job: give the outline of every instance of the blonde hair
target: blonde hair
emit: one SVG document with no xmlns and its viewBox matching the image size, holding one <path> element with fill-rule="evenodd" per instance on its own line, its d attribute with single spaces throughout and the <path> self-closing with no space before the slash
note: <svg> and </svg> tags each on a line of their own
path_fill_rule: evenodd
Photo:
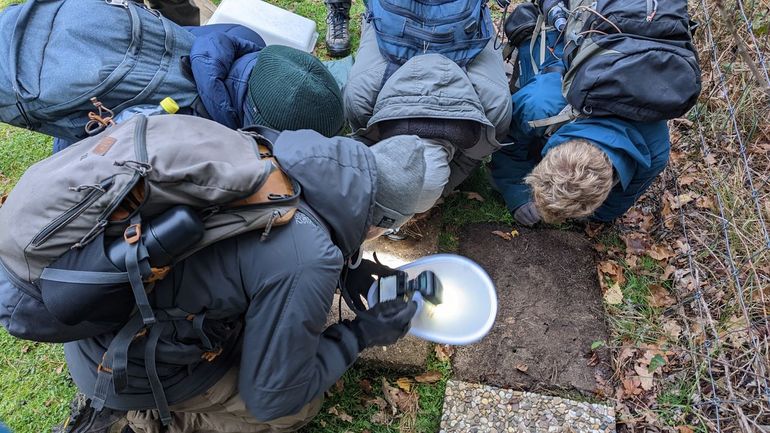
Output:
<svg viewBox="0 0 770 433">
<path fill-rule="evenodd" d="M 542 160 L 525 179 L 525 183 L 531 187 L 534 203 L 542 219 L 548 223 L 558 223 L 570 218 L 578 218 L 590 216 L 606 199 L 613 185 L 613 168 L 608 156 L 596 146 L 584 140 L 571 140 L 557 146 L 549 151 Z"/>
</svg>

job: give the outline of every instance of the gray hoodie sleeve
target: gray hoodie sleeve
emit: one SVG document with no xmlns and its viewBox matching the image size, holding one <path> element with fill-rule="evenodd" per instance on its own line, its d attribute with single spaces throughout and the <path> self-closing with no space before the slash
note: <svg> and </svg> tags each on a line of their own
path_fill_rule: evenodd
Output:
<svg viewBox="0 0 770 433">
<path fill-rule="evenodd" d="M 246 314 L 239 382 L 239 391 L 249 411 L 259 420 L 266 421 L 296 413 L 305 405 L 331 387 L 356 360 L 359 350 L 355 335 L 347 328 L 341 325 L 325 326 L 327 316 L 343 261 L 341 253 L 316 226 L 299 225 L 281 238 L 272 240 L 278 243 L 264 263 L 255 263 L 244 270 L 242 278 L 267 278 L 268 282 L 252 295 L 252 301 Z M 263 266 L 263 273 L 248 269 Z"/>
</svg>

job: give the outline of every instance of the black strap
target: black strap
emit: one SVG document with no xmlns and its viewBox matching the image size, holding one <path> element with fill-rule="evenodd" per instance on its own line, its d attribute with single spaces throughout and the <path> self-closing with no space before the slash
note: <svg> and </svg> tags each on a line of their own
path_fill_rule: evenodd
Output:
<svg viewBox="0 0 770 433">
<path fill-rule="evenodd" d="M 40 279 L 43 280 L 65 283 L 82 284 L 117 284 L 129 282 L 129 277 L 127 273 L 117 272 L 78 271 L 72 270 L 49 268 L 45 268 L 40 275 Z"/>
<path fill-rule="evenodd" d="M 145 367 L 147 375 L 162 425 L 167 426 L 171 424 L 171 415 L 167 399 L 161 381 L 157 372 L 156 357 L 156 351 L 159 338 L 163 330 L 168 326 L 169 322 L 163 322 L 153 325 L 150 329 L 148 339 L 145 348 Z"/>
<path fill-rule="evenodd" d="M 148 255 L 141 239 L 137 241 L 129 244 L 128 250 L 126 254 L 125 262 L 126 268 L 134 297 L 141 316 L 145 325 L 151 325 L 157 321 L 154 315 L 148 299 L 139 264 L 140 258 L 140 253 L 143 252 L 143 257 Z M 140 227 L 141 219 L 138 214 L 131 219 L 131 225 Z"/>
<path fill-rule="evenodd" d="M 91 406 L 97 411 L 102 409 L 106 400 L 110 385 L 113 385 L 116 394 L 127 387 L 127 376 L 128 350 L 136 335 L 144 326 L 141 316 L 136 313 L 121 329 L 115 336 L 109 345 L 98 368 L 97 380 L 95 385 L 94 394 L 92 398 Z"/>
</svg>

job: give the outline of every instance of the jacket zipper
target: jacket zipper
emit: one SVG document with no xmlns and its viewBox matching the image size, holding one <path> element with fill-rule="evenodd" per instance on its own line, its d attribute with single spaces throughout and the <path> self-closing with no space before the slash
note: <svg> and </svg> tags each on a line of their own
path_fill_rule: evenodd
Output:
<svg viewBox="0 0 770 433">
<path fill-rule="evenodd" d="M 112 177 L 107 181 L 105 181 L 93 189 L 78 203 L 46 225 L 33 239 L 31 243 L 33 247 L 38 247 L 44 243 L 60 230 L 69 224 L 84 212 L 96 201 L 107 192 L 112 183 Z"/>
<path fill-rule="evenodd" d="M 0 259 L 0 268 L 2 268 L 2 272 L 7 276 L 13 286 L 21 291 L 25 294 L 42 303 L 42 295 L 38 291 L 34 285 L 28 282 L 23 280 L 16 275 L 6 267 L 4 263 Z"/>
<path fill-rule="evenodd" d="M 646 19 L 647 22 L 652 22 L 657 12 L 658 2 L 658 0 L 646 0 L 646 8 L 647 12 Z"/>
<path fill-rule="evenodd" d="M 407 35 L 419 38 L 430 43 L 451 43 L 454 39 L 454 35 L 451 33 L 433 33 L 429 31 L 423 30 L 416 26 L 407 23 L 404 30 L 404 34 Z"/>
</svg>

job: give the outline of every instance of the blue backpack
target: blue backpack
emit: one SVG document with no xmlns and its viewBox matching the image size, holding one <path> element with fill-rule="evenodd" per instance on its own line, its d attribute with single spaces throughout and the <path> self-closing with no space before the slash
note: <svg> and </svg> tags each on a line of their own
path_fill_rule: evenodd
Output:
<svg viewBox="0 0 770 433">
<path fill-rule="evenodd" d="M 191 106 L 198 94 L 192 76 L 184 73 L 182 57 L 189 56 L 194 37 L 190 32 L 133 1 L 125 0 L 29 0 L 23 4 L 8 7 L 0 12 L 0 81 L 0 121 L 75 142 L 87 136 L 85 128 L 89 120 L 89 112 L 97 112 L 90 98 L 96 98 L 104 107 L 109 108 L 116 114 L 128 107 L 145 104 L 157 105 L 164 97 L 171 97 L 183 108 Z"/>
<path fill-rule="evenodd" d="M 401 65 L 416 55 L 431 53 L 441 54 L 454 61 L 461 67 L 467 66 L 484 48 L 493 36 L 493 27 L 489 11 L 485 0 L 370 0 L 368 4 L 367 21 L 374 25 L 380 52 L 392 64 L 385 76 L 390 75 Z"/>
</svg>

